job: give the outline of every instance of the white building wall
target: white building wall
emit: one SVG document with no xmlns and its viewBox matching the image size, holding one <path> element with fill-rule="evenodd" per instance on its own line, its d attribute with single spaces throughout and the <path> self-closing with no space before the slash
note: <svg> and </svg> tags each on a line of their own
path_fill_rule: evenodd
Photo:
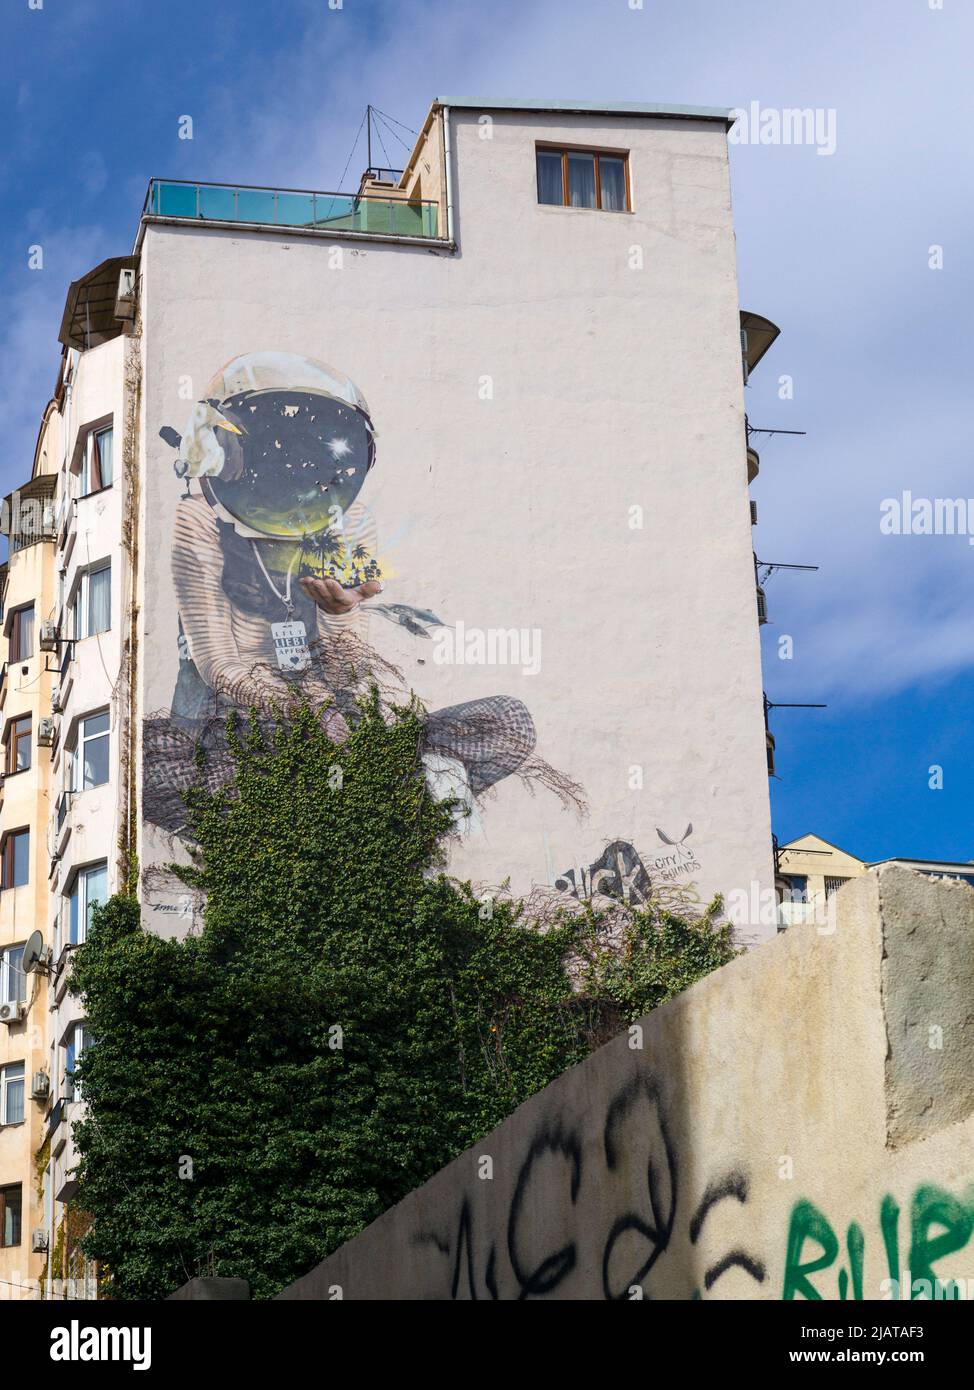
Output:
<svg viewBox="0 0 974 1390">
<path fill-rule="evenodd" d="M 453 117 L 453 175 L 459 252 L 153 224 L 145 230 L 142 267 L 145 380 L 141 702 L 144 713 L 169 707 L 177 674 L 177 620 L 170 541 L 182 486 L 159 428 L 185 431 L 189 414 L 218 369 L 241 354 L 270 351 L 311 357 L 347 374 L 367 400 L 377 435 L 377 460 L 359 496 L 374 516 L 387 585 L 381 600 L 429 610 L 446 625 L 540 633 L 541 662 L 533 675 L 509 665 L 439 665 L 431 642 L 379 618 L 368 619 L 368 638 L 432 710 L 495 695 L 523 701 L 535 722 L 538 756 L 582 787 L 590 812 L 581 818 L 545 790 L 509 777 L 496 785 L 451 860 L 451 871 L 485 885 L 570 884 L 565 871 L 596 865 L 609 842 L 631 842 L 655 882 L 695 882 L 700 896 L 772 887 L 770 827 L 745 452 L 737 287 L 725 133 L 718 124 L 654 119 L 494 115 L 490 140 L 473 111 Z M 535 141 L 628 149 L 633 199 L 631 215 L 538 206 L 535 182 Z M 172 857 L 166 838 L 146 825 L 140 854 L 143 865 Z M 176 884 L 147 895 L 171 909 L 182 899 Z"/>
</svg>

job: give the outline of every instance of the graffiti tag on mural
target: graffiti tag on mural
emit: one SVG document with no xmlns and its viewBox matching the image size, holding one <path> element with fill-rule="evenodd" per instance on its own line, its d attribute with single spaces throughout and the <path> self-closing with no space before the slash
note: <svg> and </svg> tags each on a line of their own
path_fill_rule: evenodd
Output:
<svg viewBox="0 0 974 1390">
<path fill-rule="evenodd" d="M 582 866 L 567 870 L 555 880 L 555 889 L 581 901 L 599 895 L 614 897 L 637 905 L 647 900 L 651 885 L 649 876 L 635 848 L 627 841 L 617 840 L 608 845 L 598 860 L 586 867 Z"/>
</svg>

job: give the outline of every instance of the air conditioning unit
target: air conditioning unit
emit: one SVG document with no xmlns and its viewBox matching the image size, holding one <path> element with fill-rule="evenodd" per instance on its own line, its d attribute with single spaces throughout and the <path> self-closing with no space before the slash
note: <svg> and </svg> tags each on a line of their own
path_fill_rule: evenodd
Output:
<svg viewBox="0 0 974 1390">
<path fill-rule="evenodd" d="M 756 525 L 758 520 L 758 513 L 757 502 L 754 500 L 750 500 L 750 508 L 751 526 Z"/>
<path fill-rule="evenodd" d="M 31 1085 L 31 1099 L 40 1100 L 46 1099 L 49 1094 L 50 1088 L 50 1082 L 48 1074 L 43 1071 L 39 1071 L 32 1074 Z"/>
<path fill-rule="evenodd" d="M 766 594 L 762 587 L 757 586 L 756 590 L 758 618 L 759 624 L 764 624 L 768 622 L 768 614 Z"/>
<path fill-rule="evenodd" d="M 33 1253 L 45 1253 L 48 1249 L 48 1236 L 46 1230 L 42 1228 L 37 1228 L 32 1231 L 31 1248 Z"/>
<path fill-rule="evenodd" d="M 20 1001 L 6 1001 L 0 1004 L 0 1023 L 11 1025 L 20 1022 L 25 1012 L 25 1004 Z"/>
<path fill-rule="evenodd" d="M 59 683 L 52 686 L 51 695 L 51 702 L 52 710 L 56 713 L 61 712 L 61 691 Z"/>
<path fill-rule="evenodd" d="M 56 732 L 56 720 L 51 716 L 43 716 L 38 720 L 37 735 L 37 743 L 39 747 L 51 747 L 53 743 Z"/>
<path fill-rule="evenodd" d="M 39 630 L 39 649 L 43 652 L 56 653 L 58 649 L 58 637 L 57 624 L 52 620 L 46 620 L 41 622 Z"/>
</svg>

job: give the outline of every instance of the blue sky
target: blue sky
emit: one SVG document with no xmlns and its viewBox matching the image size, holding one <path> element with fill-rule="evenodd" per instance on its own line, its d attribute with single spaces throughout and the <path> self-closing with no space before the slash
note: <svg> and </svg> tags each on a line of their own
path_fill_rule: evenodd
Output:
<svg viewBox="0 0 974 1390">
<path fill-rule="evenodd" d="M 450 94 L 834 109 L 836 153 L 823 157 L 810 146 L 734 145 L 732 171 L 742 304 L 775 320 L 783 332 L 747 390 L 752 424 L 808 430 L 806 438 L 760 439 L 758 557 L 821 565 L 817 575 L 777 573 L 768 584 L 771 623 L 764 629 L 766 688 L 772 701 L 827 701 L 827 711 L 775 711 L 780 779 L 772 783 L 774 824 L 782 841 L 811 829 L 869 860 L 894 855 L 971 859 L 974 847 L 969 806 L 974 770 L 974 627 L 970 615 L 974 550 L 965 536 L 880 534 L 880 503 L 886 497 L 974 498 L 971 463 L 972 297 L 974 255 L 969 56 L 974 49 L 974 5 L 961 0 L 743 0 L 577 0 L 346 0 L 335 10 L 324 0 L 165 0 L 5 0 L 0 37 L 7 58 L 0 97 L 6 138 L 0 148 L 0 283 L 7 311 L 0 329 L 0 400 L 9 448 L 2 462 L 4 491 L 29 475 L 38 418 L 55 382 L 58 328 L 67 283 L 104 257 L 129 251 L 149 175 L 330 189 L 337 186 L 367 101 L 417 128 L 433 95 Z M 43 270 L 28 270 L 28 247 L 43 246 Z M 794 400 L 778 399 L 780 375 L 793 377 Z M 193 116 L 193 141 L 177 138 L 183 115 Z M 943 247 L 943 270 L 929 268 L 930 246 Z M 782 635 L 793 638 L 793 660 L 777 657 Z M 943 767 L 943 789 L 928 786 L 932 765 Z M 353 185 L 365 153 L 349 169 Z"/>
</svg>

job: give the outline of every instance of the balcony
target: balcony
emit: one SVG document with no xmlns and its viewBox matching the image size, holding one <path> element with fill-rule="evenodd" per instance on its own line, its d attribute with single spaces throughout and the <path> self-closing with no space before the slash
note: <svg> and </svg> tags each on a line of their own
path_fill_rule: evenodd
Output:
<svg viewBox="0 0 974 1390">
<path fill-rule="evenodd" d="M 57 482 L 56 475 L 42 475 L 31 480 L 3 499 L 3 517 L 0 523 L 0 532 L 8 536 L 10 555 L 15 554 L 34 544 L 55 539 L 55 515 L 54 498 Z"/>
<path fill-rule="evenodd" d="M 438 204 L 431 200 L 408 200 L 402 196 L 392 197 L 360 192 L 356 194 L 320 192 L 151 179 L 143 210 L 143 218 L 264 228 L 283 227 L 306 234 L 344 233 L 434 240 L 438 238 Z"/>
</svg>

